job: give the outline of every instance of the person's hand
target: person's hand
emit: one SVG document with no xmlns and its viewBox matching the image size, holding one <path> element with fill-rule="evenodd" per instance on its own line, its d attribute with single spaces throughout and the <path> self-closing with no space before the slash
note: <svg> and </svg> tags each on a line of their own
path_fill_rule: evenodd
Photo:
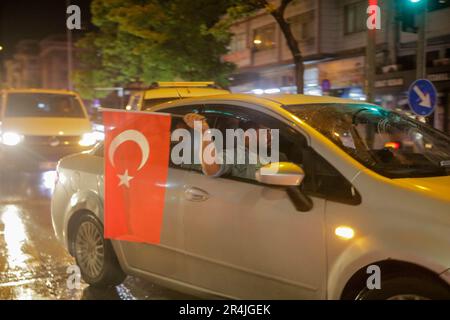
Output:
<svg viewBox="0 0 450 320">
<path fill-rule="evenodd" d="M 209 129 L 206 119 L 204 116 L 194 113 L 188 113 L 190 114 L 186 114 L 183 118 L 184 122 L 191 128 L 193 129 L 196 127 L 194 126 L 196 121 L 200 122 L 202 126 L 201 127 L 203 132 Z"/>
</svg>

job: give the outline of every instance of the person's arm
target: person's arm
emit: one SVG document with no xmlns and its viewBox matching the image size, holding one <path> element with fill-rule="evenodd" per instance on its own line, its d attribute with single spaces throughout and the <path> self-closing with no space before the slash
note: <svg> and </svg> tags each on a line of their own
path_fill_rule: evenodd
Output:
<svg viewBox="0 0 450 320">
<path fill-rule="evenodd" d="M 193 113 L 189 113 L 184 116 L 184 120 L 187 125 L 192 129 L 196 129 L 195 124 L 196 121 L 201 122 L 201 130 L 202 138 L 200 142 L 201 147 L 199 151 L 200 153 L 199 158 L 201 163 L 202 169 L 204 174 L 208 176 L 217 176 L 220 171 L 221 171 L 222 167 L 216 160 L 212 164 L 204 163 L 203 158 L 204 150 L 212 143 L 212 151 L 211 153 L 213 157 L 217 157 L 217 151 L 213 141 L 203 141 L 203 135 L 209 128 L 208 124 L 205 117 L 201 115 Z"/>
</svg>

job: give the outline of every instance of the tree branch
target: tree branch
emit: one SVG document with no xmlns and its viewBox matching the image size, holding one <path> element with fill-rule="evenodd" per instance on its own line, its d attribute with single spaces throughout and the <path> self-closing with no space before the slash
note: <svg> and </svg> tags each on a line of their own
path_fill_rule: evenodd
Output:
<svg viewBox="0 0 450 320">
<path fill-rule="evenodd" d="M 282 0 L 280 5 L 277 10 L 280 16 L 283 17 L 284 17 L 284 15 L 286 8 L 293 0 Z"/>
</svg>

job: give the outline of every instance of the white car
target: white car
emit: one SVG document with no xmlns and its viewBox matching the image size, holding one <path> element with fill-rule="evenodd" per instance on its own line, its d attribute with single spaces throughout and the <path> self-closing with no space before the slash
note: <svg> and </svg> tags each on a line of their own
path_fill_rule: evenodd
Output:
<svg viewBox="0 0 450 320">
<path fill-rule="evenodd" d="M 58 165 L 58 179 L 52 201 L 52 219 L 56 235 L 75 257 L 85 281 L 95 286 L 113 285 L 123 280 L 125 274 L 136 275 L 173 288 L 208 296 L 246 299 L 450 299 L 450 137 L 420 123 L 374 105 L 343 99 L 297 95 L 259 96 L 231 94 L 221 96 L 190 99 L 159 105 L 151 111 L 180 115 L 195 112 L 205 115 L 211 127 L 223 130 L 230 124 L 239 127 L 243 121 L 253 121 L 280 130 L 280 150 L 291 164 L 280 167 L 280 172 L 267 177 L 259 171 L 255 179 L 241 179 L 231 175 L 215 178 L 205 176 L 197 165 L 170 165 L 165 197 L 164 216 L 160 244 L 155 245 L 103 239 L 103 185 L 104 153 L 102 144 L 90 152 L 66 157 Z M 291 186 L 285 186 L 287 173 L 295 177 Z M 172 120 L 174 129 L 182 118 L 174 116 Z"/>
<path fill-rule="evenodd" d="M 83 103 L 78 94 L 74 92 L 61 90 L 31 89 L 9 89 L 0 92 L 0 158 L 2 162 L 2 168 L 11 165 L 15 167 L 19 166 L 25 169 L 33 169 L 38 166 L 44 169 L 54 169 L 58 160 L 64 156 L 92 148 L 97 142 Z"/>
</svg>

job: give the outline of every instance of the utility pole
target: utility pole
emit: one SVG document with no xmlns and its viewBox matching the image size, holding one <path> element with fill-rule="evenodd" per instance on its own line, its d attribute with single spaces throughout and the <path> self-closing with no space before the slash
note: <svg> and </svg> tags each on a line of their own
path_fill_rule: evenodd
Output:
<svg viewBox="0 0 450 320">
<path fill-rule="evenodd" d="M 67 85 L 69 90 L 73 90 L 72 79 L 73 61 L 72 42 L 72 33 L 70 29 L 66 26 L 67 46 Z M 71 1 L 70 0 L 66 0 L 66 9 L 71 5 Z"/>
<path fill-rule="evenodd" d="M 374 102 L 375 73 L 376 73 L 375 59 L 376 47 L 376 29 L 372 30 L 368 30 L 367 35 L 366 58 L 366 94 L 368 102 Z"/>
<path fill-rule="evenodd" d="M 422 0 L 419 4 L 417 19 L 418 36 L 417 41 L 416 67 L 416 79 L 425 79 L 427 75 L 426 70 L 426 55 L 427 39 L 426 35 L 427 17 L 427 0 Z M 432 126 L 433 126 L 434 118 L 434 113 L 432 115 L 425 117 L 425 122 Z"/>
<path fill-rule="evenodd" d="M 366 98 L 368 102 L 374 102 L 375 98 L 374 90 L 375 86 L 376 62 L 375 55 L 376 57 L 376 33 L 377 29 L 368 27 L 367 34 L 366 56 L 365 67 L 365 86 Z M 378 0 L 369 0 L 368 3 L 369 7 L 373 5 L 377 5 Z M 379 19 L 378 13 L 376 13 L 376 19 Z"/>
<path fill-rule="evenodd" d="M 427 43 L 426 45 L 427 40 L 426 36 L 427 14 L 427 0 L 421 0 L 420 7 L 418 11 L 417 21 L 418 31 L 417 50 L 416 73 L 416 79 L 422 79 L 426 78 L 426 49 Z"/>
<path fill-rule="evenodd" d="M 0 89 L 2 89 L 5 79 L 3 79 L 3 76 L 1 72 L 2 68 L 0 65 Z M 2 50 L 3 50 L 3 46 L 0 45 L 0 55 Z M 0 57 L 0 63 L 3 63 L 3 61 Z"/>
</svg>

